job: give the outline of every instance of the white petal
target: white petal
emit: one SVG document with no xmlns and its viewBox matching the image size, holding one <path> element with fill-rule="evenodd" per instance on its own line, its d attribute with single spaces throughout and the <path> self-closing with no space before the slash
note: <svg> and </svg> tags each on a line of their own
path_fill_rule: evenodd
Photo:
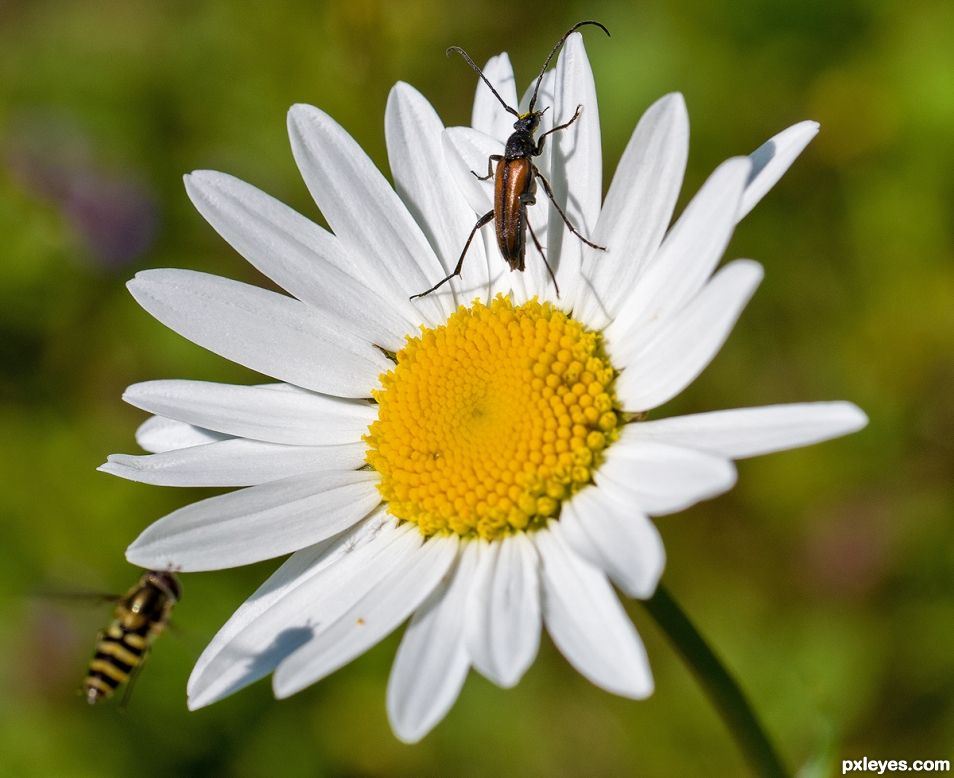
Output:
<svg viewBox="0 0 954 778">
<path fill-rule="evenodd" d="M 422 95 L 406 83 L 397 83 L 389 95 L 385 119 L 388 153 L 396 190 L 415 219 L 421 226 L 431 246 L 441 260 L 445 275 L 453 271 L 476 220 L 459 188 L 447 173 L 442 138 L 444 127 L 436 112 Z M 488 291 L 487 263 L 482 241 L 472 241 L 460 277 L 434 293 L 449 295 L 455 303 L 470 302 L 477 297 L 486 302 Z"/>
<path fill-rule="evenodd" d="M 620 440 L 607 450 L 605 460 L 596 473 L 595 478 L 597 484 L 624 504 L 653 515 L 659 515 L 681 511 L 701 500 L 710 498 L 728 490 L 735 484 L 736 472 L 731 462 L 723 457 L 708 453 L 638 438 L 638 425 L 628 425 Z"/>
<path fill-rule="evenodd" d="M 616 319 L 606 329 L 608 342 L 625 341 L 627 349 L 634 350 L 654 337 L 655 329 L 684 307 L 708 280 L 725 250 L 737 221 L 738 204 L 752 165 L 747 158 L 734 158 L 720 165 L 689 204 L 665 239 L 659 251 L 625 301 Z"/>
<path fill-rule="evenodd" d="M 311 106 L 294 105 L 288 115 L 288 128 L 294 156 L 313 198 L 336 235 L 355 253 L 370 257 L 378 266 L 379 273 L 395 289 L 409 296 L 429 287 L 442 277 L 441 265 L 420 229 L 397 195 L 364 152 L 345 130 L 325 113 Z M 451 303 L 441 303 L 441 298 L 431 295 L 415 301 L 415 305 L 432 325 L 442 323 L 453 308 Z"/>
<path fill-rule="evenodd" d="M 442 580 L 428 598 L 415 613 L 404 635 L 391 672 L 387 693 L 388 718 L 397 737 L 407 743 L 415 743 L 425 736 L 448 712 L 459 695 L 469 668 L 469 661 L 464 639 L 464 625 L 476 562 L 476 541 L 464 546 L 449 582 Z"/>
<path fill-rule="evenodd" d="M 152 416 L 140 425 L 136 431 L 135 437 L 138 444 L 142 449 L 151 453 L 158 453 L 206 444 L 226 439 L 226 435 L 161 416 Z"/>
<path fill-rule="evenodd" d="M 750 155 L 753 165 L 750 179 L 740 205 L 738 220 L 743 219 L 780 178 L 819 131 L 819 123 L 812 121 L 803 121 L 781 132 L 762 145 Z"/>
<path fill-rule="evenodd" d="M 435 588 L 456 557 L 458 549 L 457 536 L 431 538 L 412 553 L 408 553 L 394 568 L 340 617 L 280 664 L 273 677 L 273 688 L 276 696 L 283 699 L 312 684 L 351 661 L 394 630 L 408 617 Z"/>
<path fill-rule="evenodd" d="M 611 352 L 616 364 L 624 368 L 617 382 L 617 392 L 624 408 L 633 411 L 649 410 L 674 397 L 698 376 L 719 351 L 763 275 L 761 266 L 750 260 L 736 260 L 721 269 L 681 312 L 659 328 L 655 338 L 636 352 L 627 351 L 625 343 L 616 344 Z"/>
<path fill-rule="evenodd" d="M 467 645 L 475 668 L 491 681 L 504 688 L 515 686 L 534 660 L 539 646 L 541 621 L 538 560 L 535 549 L 525 534 L 518 533 L 500 542 L 474 544 L 479 550 L 479 562 L 467 611 Z"/>
<path fill-rule="evenodd" d="M 363 401 L 334 398 L 285 385 L 242 386 L 190 380 L 157 380 L 131 385 L 122 396 L 125 401 L 139 408 L 219 433 L 269 442 L 296 445 L 330 445 L 356 443 L 367 431 L 368 426 L 376 417 L 376 407 Z M 192 445 L 222 438 L 213 436 L 206 441 L 198 441 Z"/>
<path fill-rule="evenodd" d="M 513 131 L 514 116 L 505 109 L 482 80 L 478 80 L 476 89 L 471 122 L 473 128 L 496 139 L 502 145 Z M 484 76 L 494 87 L 504 102 L 513 108 L 517 107 L 517 97 L 515 77 L 509 56 L 504 52 L 490 58 L 483 69 Z"/>
<path fill-rule="evenodd" d="M 383 508 L 349 531 L 292 555 L 241 605 L 217 633 L 199 658 L 188 682 L 189 709 L 195 710 L 229 695 L 269 673 L 287 656 L 312 637 L 314 629 L 308 608 L 317 602 L 319 608 L 326 605 L 325 593 L 333 590 L 343 580 L 354 579 L 356 570 L 377 570 L 388 554 L 406 553 L 419 535 L 415 530 L 409 535 L 409 527 L 399 529 Z"/>
<path fill-rule="evenodd" d="M 661 537 L 652 522 L 634 508 L 617 501 L 603 489 L 588 486 L 563 505 L 558 528 L 575 552 L 604 571 L 630 596 L 646 599 L 654 592 L 665 565 L 665 552 Z"/>
<path fill-rule="evenodd" d="M 163 269 L 140 272 L 127 286 L 140 305 L 165 325 L 192 341 L 226 358 L 267 375 L 310 389 L 340 396 L 367 397 L 377 384 L 379 375 L 391 368 L 390 361 L 367 341 L 345 330 L 339 321 L 291 298 L 246 284 L 194 271 Z"/>
<path fill-rule="evenodd" d="M 556 68 L 553 125 L 559 125 L 570 121 L 578 107 L 582 109 L 579 117 L 570 127 L 547 136 L 546 143 L 552 144 L 550 155 L 550 179 L 555 199 L 578 232 L 592 240 L 599 217 L 602 194 L 602 162 L 599 113 L 594 81 L 581 34 L 577 32 L 568 37 L 560 54 Z M 583 254 L 591 255 L 591 261 L 602 261 L 602 253 L 588 248 L 572 233 L 557 213 L 550 211 L 547 246 L 550 263 L 555 269 L 562 294 L 569 299 L 579 275 Z M 538 200 L 546 197 L 545 193 L 538 191 Z"/>
<path fill-rule="evenodd" d="M 158 485 L 195 487 L 250 486 L 293 476 L 330 470 L 341 471 L 360 467 L 365 459 L 366 446 L 359 442 L 344 445 L 322 446 L 292 446 L 241 439 L 231 439 L 169 451 L 148 456 L 112 455 L 98 470 L 134 481 Z"/>
<path fill-rule="evenodd" d="M 682 182 L 688 151 L 688 117 L 682 95 L 672 94 L 664 97 L 651 106 L 640 120 L 623 154 L 606 196 L 593 239 L 595 243 L 607 247 L 605 252 L 594 251 L 586 258 L 573 312 L 595 328 L 601 328 L 617 314 L 637 278 L 658 248 L 671 218 Z"/>
<path fill-rule="evenodd" d="M 502 153 L 502 148 L 499 142 L 489 135 L 467 127 L 450 127 L 445 129 L 442 138 L 445 152 L 452 175 L 456 184 L 475 214 L 481 215 L 493 209 L 493 177 L 483 182 L 472 174 L 476 171 L 481 177 L 487 173 L 488 158 L 492 155 Z"/>
<path fill-rule="evenodd" d="M 708 452 L 737 459 L 790 449 L 830 439 L 854 432 L 866 426 L 868 419 L 858 407 L 849 402 L 820 402 L 759 407 L 712 412 L 650 421 L 628 426 L 633 436 Z"/>
<path fill-rule="evenodd" d="M 403 335 L 416 330 L 421 320 L 406 300 L 395 301 L 378 294 L 366 281 L 341 242 L 322 228 L 258 189 L 232 176 L 212 171 L 197 171 L 185 178 L 187 191 L 195 206 L 223 238 L 259 270 L 300 300 L 342 319 L 350 330 L 373 342 L 395 352 L 403 345 Z"/>
<path fill-rule="evenodd" d="M 645 650 L 637 633 L 602 572 L 575 554 L 559 534 L 551 529 L 558 522 L 551 522 L 551 528 L 534 533 L 533 539 L 542 559 L 543 609 L 544 621 L 555 644 L 572 665 L 591 682 L 610 692 L 635 699 L 645 698 L 653 692 L 653 682 Z"/>
<path fill-rule="evenodd" d="M 376 485 L 378 475 L 374 471 L 353 471 L 314 473 L 280 480 L 199 501 L 171 513 L 150 525 L 127 549 L 126 558 L 134 564 L 153 569 L 209 570 L 233 567 L 267 559 L 304 548 L 345 530 L 369 514 L 381 500 Z"/>
</svg>

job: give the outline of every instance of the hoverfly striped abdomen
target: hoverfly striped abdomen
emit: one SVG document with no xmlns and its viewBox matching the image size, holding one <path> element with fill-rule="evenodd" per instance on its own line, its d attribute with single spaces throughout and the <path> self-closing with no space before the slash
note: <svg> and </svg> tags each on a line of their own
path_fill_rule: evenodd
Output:
<svg viewBox="0 0 954 778">
<path fill-rule="evenodd" d="M 149 571 L 123 596 L 117 600 L 113 620 L 100 636 L 84 682 L 84 694 L 90 704 L 109 698 L 121 684 L 129 680 L 130 676 L 142 663 L 151 644 L 168 623 L 172 608 L 181 596 L 181 589 L 174 573 L 162 571 Z"/>
</svg>

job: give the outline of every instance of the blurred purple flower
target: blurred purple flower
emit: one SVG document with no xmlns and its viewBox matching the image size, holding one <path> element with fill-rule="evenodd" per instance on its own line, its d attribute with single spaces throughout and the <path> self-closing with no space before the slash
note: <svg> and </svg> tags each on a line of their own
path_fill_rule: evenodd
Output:
<svg viewBox="0 0 954 778">
<path fill-rule="evenodd" d="M 116 268 L 126 265 L 147 251 L 154 244 L 159 218 L 158 202 L 151 188 L 134 174 L 110 170 L 96 160 L 99 155 L 89 139 L 73 122 L 58 117 L 32 116 L 15 123 L 16 127 L 2 139 L 2 158 L 7 170 L 24 189 L 54 205 L 86 248 L 91 259 L 100 266 Z"/>
</svg>

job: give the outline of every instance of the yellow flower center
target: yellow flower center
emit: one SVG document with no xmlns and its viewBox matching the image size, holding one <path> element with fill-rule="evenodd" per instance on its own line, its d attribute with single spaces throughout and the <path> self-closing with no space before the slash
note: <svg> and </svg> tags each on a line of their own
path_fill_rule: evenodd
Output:
<svg viewBox="0 0 954 778">
<path fill-rule="evenodd" d="M 517 307 L 500 295 L 487 306 L 479 302 L 458 308 L 443 326 L 421 330 L 419 337 L 408 337 L 405 347 L 397 353 L 395 367 L 381 377 L 383 388 L 372 393 L 379 404 L 378 417 L 365 437 L 368 462 L 380 475 L 379 489 L 393 516 L 416 523 L 425 536 L 449 532 L 491 540 L 510 532 L 535 528 L 558 514 L 561 502 L 591 481 L 606 446 L 617 438 L 622 420 L 613 389 L 615 372 L 603 349 L 602 338 L 548 303 L 533 300 Z"/>
</svg>

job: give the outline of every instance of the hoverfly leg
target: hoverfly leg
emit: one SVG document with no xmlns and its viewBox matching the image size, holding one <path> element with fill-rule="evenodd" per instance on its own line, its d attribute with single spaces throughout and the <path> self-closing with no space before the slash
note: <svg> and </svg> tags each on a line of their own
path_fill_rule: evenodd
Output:
<svg viewBox="0 0 954 778">
<path fill-rule="evenodd" d="M 504 157 L 501 155 L 491 155 L 488 159 L 487 174 L 484 176 L 479 176 L 476 171 L 471 170 L 470 172 L 480 181 L 486 181 L 493 177 L 494 173 L 493 165 L 500 162 Z"/>
<path fill-rule="evenodd" d="M 464 246 L 454 271 L 430 288 L 420 293 L 411 296 L 409 299 L 413 299 L 425 296 L 429 294 L 437 289 L 452 278 L 460 275 L 464 259 L 468 249 L 474 237 L 479 229 L 494 219 L 494 211 L 492 210 L 480 217 L 474 226 Z"/>
<path fill-rule="evenodd" d="M 556 126 L 545 132 L 538 138 L 533 154 L 534 156 L 538 156 L 542 153 L 546 136 L 558 131 L 564 130 L 574 123 L 580 116 L 582 111 L 582 105 L 578 105 L 572 118 L 563 124 Z"/>
<path fill-rule="evenodd" d="M 595 244 L 583 236 L 574 226 L 570 221 L 563 210 L 555 199 L 550 185 L 546 178 L 538 169 L 534 168 L 534 172 L 536 176 L 542 183 L 545 191 L 550 201 L 557 211 L 571 233 L 587 245 L 595 249 L 605 251 L 606 247 Z"/>
<path fill-rule="evenodd" d="M 551 267 L 540 243 L 535 234 L 529 220 L 527 220 L 526 225 L 537 249 L 547 269 L 556 291 L 557 297 L 560 298 L 560 290 L 552 268 Z"/>
<path fill-rule="evenodd" d="M 134 686 L 142 670 L 145 661 L 148 656 L 148 649 L 141 657 L 139 662 L 130 672 L 128 677 L 122 698 L 118 706 L 118 710 L 122 713 L 126 714 L 130 702 Z"/>
</svg>

